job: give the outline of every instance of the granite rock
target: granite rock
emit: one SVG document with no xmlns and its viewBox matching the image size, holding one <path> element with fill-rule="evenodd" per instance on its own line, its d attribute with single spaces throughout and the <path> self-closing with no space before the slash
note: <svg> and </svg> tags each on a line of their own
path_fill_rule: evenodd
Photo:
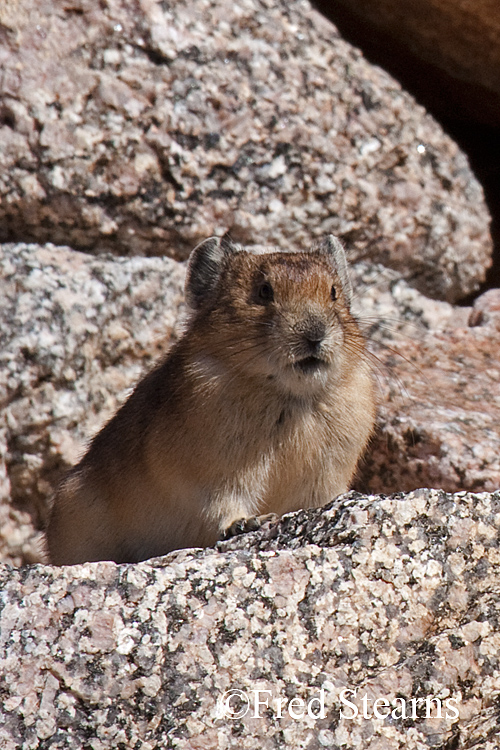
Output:
<svg viewBox="0 0 500 750">
<path fill-rule="evenodd" d="M 17 563 L 41 558 L 40 544 L 34 529 L 27 521 L 32 519 L 36 528 L 44 524 L 49 496 L 65 471 L 78 460 L 90 438 L 111 416 L 141 376 L 161 355 L 176 336 L 176 328 L 182 315 L 184 267 L 170 258 L 97 258 L 65 248 L 19 244 L 0 246 L 0 557 Z"/>
<path fill-rule="evenodd" d="M 367 257 L 398 269 L 412 284 L 434 297 L 455 301 L 477 288 L 490 261 L 489 219 L 481 190 L 461 152 L 432 119 L 383 71 L 369 64 L 304 0 L 245 1 L 237 5 L 227 0 L 161 2 L 112 0 L 102 5 L 86 0 L 18 0 L 0 5 L 0 240 L 55 242 L 82 250 L 184 257 L 197 241 L 211 234 L 229 232 L 238 241 L 289 245 L 332 231 L 348 241 L 356 259 Z"/>
<path fill-rule="evenodd" d="M 378 353 L 382 373 L 379 379 L 380 400 L 377 431 L 360 470 L 359 484 L 373 491 L 403 491 L 421 486 L 438 487 L 449 491 L 466 490 L 494 490 L 500 487 L 500 370 L 498 356 L 500 349 L 500 328 L 492 326 L 479 327 L 449 327 L 440 332 L 431 331 L 420 340 L 402 340 Z"/>
<path fill-rule="evenodd" d="M 37 566 L 21 569 L 0 565 L 0 687 L 2 698 L 0 741 L 3 750 L 83 750 L 201 748 L 262 748 L 376 750 L 479 747 L 490 750 L 498 748 L 500 672 L 499 618 L 500 614 L 500 495 L 420 491 L 390 497 L 349 494 L 322 509 L 290 513 L 276 526 L 222 543 L 215 549 L 182 551 L 133 566 L 103 562 L 64 568 Z"/>
<path fill-rule="evenodd" d="M 476 300 L 473 308 L 458 307 L 425 298 L 390 272 L 365 267 L 355 283 L 360 288 L 356 310 L 369 342 L 378 387 L 379 403 L 377 429 L 365 457 L 360 466 L 355 486 L 369 492 L 388 492 L 407 491 L 422 487 L 438 487 L 450 492 L 462 490 L 492 491 L 500 487 L 500 324 L 498 290 L 490 290 Z"/>
<path fill-rule="evenodd" d="M 472 311 L 470 315 L 469 322 L 469 326 L 484 326 L 486 325 L 495 327 L 500 330 L 500 288 L 490 289 L 479 296 L 474 302 Z"/>
</svg>

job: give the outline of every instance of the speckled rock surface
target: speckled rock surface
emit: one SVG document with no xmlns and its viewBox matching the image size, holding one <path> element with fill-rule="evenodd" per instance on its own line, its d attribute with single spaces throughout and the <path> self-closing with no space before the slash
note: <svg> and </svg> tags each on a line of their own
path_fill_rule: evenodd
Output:
<svg viewBox="0 0 500 750">
<path fill-rule="evenodd" d="M 379 377 L 380 403 L 378 429 L 360 472 L 360 485 L 374 491 L 403 491 L 420 486 L 438 487 L 451 491 L 460 489 L 477 490 L 494 490 L 500 487 L 500 330 L 492 325 L 479 328 L 448 327 L 441 332 L 430 332 L 419 341 L 401 340 L 390 350 L 377 352 L 386 372 Z"/>
<path fill-rule="evenodd" d="M 32 517 L 38 526 L 45 516 L 47 500 L 65 470 L 75 463 L 88 441 L 112 414 L 140 377 L 167 348 L 173 338 L 183 303 L 184 267 L 169 258 L 99 259 L 67 249 L 50 246 L 6 245 L 0 247 L 0 557 L 14 561 L 40 559 L 36 535 L 29 522 Z"/>
<path fill-rule="evenodd" d="M 491 290 L 477 299 L 474 308 L 462 308 L 427 299 L 386 272 L 366 269 L 363 275 L 365 282 L 374 277 L 374 285 L 359 292 L 357 310 L 360 320 L 366 319 L 365 328 L 373 355 L 379 398 L 378 426 L 365 458 L 361 465 L 355 486 L 373 492 L 408 491 L 422 486 L 437 487 L 450 491 L 465 489 L 494 491 L 500 487 L 500 317 L 498 311 L 498 290 Z"/>
<path fill-rule="evenodd" d="M 499 616 L 500 612 L 500 494 L 450 495 L 434 491 L 417 491 L 406 496 L 382 497 L 345 496 L 328 508 L 287 515 L 279 526 L 220 544 L 218 549 L 184 551 L 138 565 L 90 564 L 60 569 L 40 566 L 20 570 L 1 565 L 0 634 L 1 750 L 138 748 L 151 750 L 218 748 L 315 750 L 323 747 L 368 750 L 498 747 L 500 672 Z"/>
<path fill-rule="evenodd" d="M 344 236 L 358 258 L 368 257 L 400 270 L 415 286 L 435 297 L 454 301 L 477 287 L 489 262 L 491 246 L 483 194 L 460 150 L 389 76 L 366 62 L 305 0 L 245 0 L 237 5 L 227 0 L 181 0 L 173 2 L 110 0 L 103 6 L 87 0 L 65 3 L 60 0 L 11 0 L 0 5 L 0 240 L 49 241 L 85 250 L 184 256 L 199 239 L 229 230 L 236 240 L 284 245 L 329 232 Z"/>
<path fill-rule="evenodd" d="M 469 326 L 493 326 L 500 330 L 500 288 L 495 288 L 489 290 L 476 298 L 473 305 L 473 309 L 470 316 L 469 321 Z"/>
</svg>

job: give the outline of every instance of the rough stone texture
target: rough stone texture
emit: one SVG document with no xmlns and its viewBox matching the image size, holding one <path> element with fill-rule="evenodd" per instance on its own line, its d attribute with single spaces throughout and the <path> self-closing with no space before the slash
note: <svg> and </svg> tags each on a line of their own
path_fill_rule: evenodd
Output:
<svg viewBox="0 0 500 750">
<path fill-rule="evenodd" d="M 103 6 L 89 0 L 18 0 L 0 5 L 0 240 L 49 241 L 95 251 L 185 256 L 195 242 L 215 232 L 230 231 L 236 240 L 288 245 L 331 231 L 344 237 L 354 249 L 354 258 L 370 257 L 400 270 L 412 283 L 430 295 L 454 301 L 477 287 L 490 261 L 488 218 L 481 190 L 460 150 L 390 77 L 371 65 L 303 0 L 244 0 L 236 5 L 226 0 L 181 0 L 171 5 L 153 0 L 110 0 Z"/>
<path fill-rule="evenodd" d="M 415 67 L 420 68 L 420 75 L 427 77 L 427 87 L 438 108 L 440 97 L 442 108 L 455 108 L 454 114 L 467 115 L 476 121 L 500 125 L 500 80 L 498 73 L 500 66 L 500 7 L 497 0 L 421 0 L 417 3 L 402 3 L 397 0 L 335 0 L 319 0 L 318 5 L 335 16 L 342 8 L 350 14 L 345 20 L 363 27 L 364 35 L 384 35 L 378 40 L 389 48 L 394 45 L 393 54 L 402 55 L 409 67 L 413 58 Z"/>
<path fill-rule="evenodd" d="M 84 750 L 200 748 L 262 748 L 376 750 L 479 747 L 494 750 L 498 747 L 500 655 L 500 495 L 419 491 L 392 497 L 348 495 L 324 509 L 289 514 L 278 526 L 219 545 L 217 549 L 183 551 L 139 565 L 90 564 L 60 569 L 40 566 L 20 570 L 1 565 L 0 658 L 1 691 L 0 742 L 3 750 Z M 221 714 L 230 691 L 242 690 L 242 703 L 232 696 L 233 717 Z M 357 693 L 343 695 L 359 709 L 358 717 L 340 698 L 343 688 Z M 434 701 L 426 719 L 425 699 L 442 701 L 441 719 Z M 373 701 L 378 699 L 379 713 L 396 712 L 391 719 L 376 718 Z M 270 708 L 253 706 L 257 689 Z M 321 689 L 324 696 L 324 717 L 307 715 L 319 712 Z M 246 714 L 245 694 L 252 703 Z M 404 704 L 408 718 L 400 719 Z M 368 718 L 363 718 L 364 695 Z"/>
<path fill-rule="evenodd" d="M 48 498 L 63 472 L 77 460 L 91 436 L 104 424 L 137 381 L 172 341 L 183 303 L 184 267 L 169 258 L 99 259 L 64 248 L 23 245 L 0 246 L 0 500 L 0 559 L 8 555 L 14 562 L 40 558 L 36 537 L 28 522 L 29 512 L 38 526 L 45 516 Z M 13 505 L 5 503 L 9 496 Z"/>
<path fill-rule="evenodd" d="M 357 316 L 362 323 L 373 353 L 379 396 L 378 426 L 370 447 L 359 469 L 356 487 L 373 492 L 407 491 L 420 487 L 438 487 L 448 491 L 469 490 L 492 491 L 500 487 L 500 339 L 499 290 L 490 290 L 476 300 L 473 308 L 462 308 L 427 299 L 386 270 L 359 267 L 361 276 L 355 267 L 352 275 L 359 292 L 356 302 Z"/>
<path fill-rule="evenodd" d="M 403 491 L 420 486 L 439 487 L 448 490 L 494 490 L 500 487 L 500 370 L 498 356 L 500 349 L 500 328 L 490 325 L 482 328 L 449 327 L 441 332 L 430 332 L 420 340 L 401 340 L 389 350 L 376 352 L 382 364 L 379 380 L 380 404 L 377 432 L 360 471 L 359 484 L 375 491 Z"/>
<path fill-rule="evenodd" d="M 472 326 L 482 326 L 486 325 L 495 327 L 500 330 L 500 289 L 497 288 L 489 290 L 481 295 L 474 301 L 473 308 L 470 316 L 469 323 Z"/>
</svg>

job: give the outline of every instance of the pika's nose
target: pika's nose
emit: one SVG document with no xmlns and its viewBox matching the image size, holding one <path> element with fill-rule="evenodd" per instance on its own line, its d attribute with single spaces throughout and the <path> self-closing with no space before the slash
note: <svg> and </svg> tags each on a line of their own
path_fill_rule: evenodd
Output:
<svg viewBox="0 0 500 750">
<path fill-rule="evenodd" d="M 316 353 L 319 349 L 326 335 L 326 326 L 323 320 L 313 319 L 304 324 L 302 331 L 303 336 L 309 347 L 311 353 Z"/>
</svg>

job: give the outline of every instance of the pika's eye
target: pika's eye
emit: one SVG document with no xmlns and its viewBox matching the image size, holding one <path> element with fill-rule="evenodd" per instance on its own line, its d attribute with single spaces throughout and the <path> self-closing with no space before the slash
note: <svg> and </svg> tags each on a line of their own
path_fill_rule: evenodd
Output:
<svg viewBox="0 0 500 750">
<path fill-rule="evenodd" d="M 258 285 L 257 292 L 257 298 L 258 302 L 262 304 L 266 304 L 274 300 L 274 294 L 272 286 L 269 282 L 265 281 Z"/>
<path fill-rule="evenodd" d="M 337 298 L 337 294 L 335 286 L 333 285 L 331 288 L 331 293 L 330 291 L 331 298 L 334 302 Z"/>
</svg>

